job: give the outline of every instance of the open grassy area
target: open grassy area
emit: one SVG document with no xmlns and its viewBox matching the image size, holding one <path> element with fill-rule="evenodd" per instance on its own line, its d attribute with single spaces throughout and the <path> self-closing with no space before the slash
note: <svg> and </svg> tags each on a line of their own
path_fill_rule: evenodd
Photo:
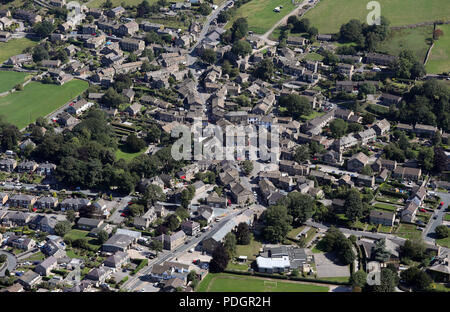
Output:
<svg viewBox="0 0 450 312">
<path fill-rule="evenodd" d="M 248 260 L 251 261 L 256 259 L 256 257 L 259 253 L 259 251 L 262 247 L 262 246 L 261 242 L 257 241 L 253 238 L 252 237 L 251 243 L 248 245 L 237 245 L 237 249 L 236 254 L 237 257 L 242 256 L 247 256 Z"/>
<path fill-rule="evenodd" d="M 209 273 L 200 284 L 196 292 L 247 292 L 250 290 L 256 292 L 328 292 L 329 288 L 326 286 L 321 286 L 296 282 L 288 282 L 272 279 L 265 279 L 248 276 L 243 276 L 224 273 L 215 274 Z"/>
<path fill-rule="evenodd" d="M 295 228 L 288 232 L 287 237 L 290 238 L 296 239 L 296 237 L 305 227 L 306 226 L 301 226 L 296 228 Z"/>
<path fill-rule="evenodd" d="M 446 0 L 378 0 L 381 7 L 381 15 L 386 16 L 391 23 L 391 26 L 398 26 L 449 18 L 450 6 L 450 1 Z M 364 0 L 321 0 L 319 4 L 305 15 L 311 21 L 313 26 L 317 27 L 320 33 L 334 33 L 338 32 L 341 25 L 355 18 L 366 22 L 366 17 L 369 12 L 366 8 L 368 1 Z"/>
<path fill-rule="evenodd" d="M 421 231 L 417 230 L 416 226 L 411 224 L 405 224 L 401 223 L 399 227 L 395 234 L 400 237 L 408 239 L 416 239 L 421 237 Z"/>
<path fill-rule="evenodd" d="M 73 80 L 61 86 L 51 84 L 42 84 L 38 82 L 31 82 L 25 86 L 23 91 L 13 93 L 7 96 L 0 98 L 0 114 L 5 116 L 6 120 L 14 124 L 20 129 L 24 128 L 30 123 L 34 122 L 38 117 L 45 116 L 49 114 L 80 94 L 88 88 L 88 83 L 80 80 Z"/>
<path fill-rule="evenodd" d="M 384 195 L 382 196 L 377 196 L 375 199 L 378 201 L 391 203 L 396 204 L 402 204 L 403 200 L 401 198 L 397 198 Z"/>
<path fill-rule="evenodd" d="M 444 220 L 446 221 L 450 221 L 450 215 L 448 212 L 446 215 L 445 213 Z"/>
<path fill-rule="evenodd" d="M 247 18 L 250 32 L 251 31 L 258 34 L 263 34 L 269 30 L 272 26 L 295 8 L 291 0 L 253 0 L 243 5 L 237 9 L 236 13 L 228 23 L 226 27 L 231 27 L 232 23 L 238 18 L 242 17 Z M 283 7 L 279 13 L 273 12 L 274 8 L 282 5 Z"/>
<path fill-rule="evenodd" d="M 18 72 L 12 71 L 0 71 L 0 93 L 11 90 L 15 86 L 20 83 L 24 82 L 26 77 L 30 75 L 27 73 Z"/>
<path fill-rule="evenodd" d="M 384 233 L 390 233 L 391 231 L 392 226 L 391 228 L 391 226 L 387 226 L 381 225 L 379 229 L 379 232 Z"/>
<path fill-rule="evenodd" d="M 436 41 L 431 51 L 431 54 L 426 65 L 427 72 L 429 73 L 438 74 L 450 71 L 450 23 L 445 25 L 441 25 L 437 26 L 437 29 L 441 29 L 444 34 Z"/>
<path fill-rule="evenodd" d="M 448 287 L 444 284 L 438 283 L 432 283 L 430 287 L 429 287 L 430 289 L 444 292 L 450 292 L 450 287 Z"/>
<path fill-rule="evenodd" d="M 126 147 L 122 145 L 117 149 L 116 153 L 116 157 L 117 159 L 121 159 L 121 158 L 127 161 L 131 161 L 134 158 L 140 155 L 146 151 L 147 147 L 146 147 L 142 150 L 138 152 L 134 153 L 127 151 Z"/>
<path fill-rule="evenodd" d="M 310 61 L 321 61 L 325 58 L 323 56 L 315 52 L 311 52 L 311 53 L 306 54 L 303 60 Z"/>
<path fill-rule="evenodd" d="M 230 261 L 228 264 L 227 268 L 228 270 L 243 271 L 245 272 L 248 271 L 249 267 L 248 264 L 244 263 L 234 263 Z"/>
<path fill-rule="evenodd" d="M 95 249 L 99 249 L 101 247 L 98 243 L 98 240 L 95 238 L 87 236 L 89 232 L 87 231 L 75 229 L 73 229 L 67 233 L 64 237 L 65 239 L 68 238 L 72 239 L 73 240 L 85 238 L 87 239 L 88 245 Z"/>
<path fill-rule="evenodd" d="M 31 261 L 44 260 L 45 258 L 45 256 L 42 252 L 38 251 L 40 252 L 35 253 L 29 257 L 26 258 L 27 261 Z"/>
<path fill-rule="evenodd" d="M 432 38 L 433 26 L 425 26 L 412 29 L 392 30 L 388 38 L 377 49 L 378 52 L 385 53 L 398 56 L 402 50 L 409 50 L 413 52 L 417 59 L 423 62 L 430 44 L 427 40 L 429 40 Z"/>
<path fill-rule="evenodd" d="M 436 239 L 436 243 L 441 246 L 445 247 L 450 248 L 450 237 L 446 237 L 448 238 L 438 239 Z"/>
<path fill-rule="evenodd" d="M 12 39 L 5 43 L 4 42 L 0 42 L 0 63 L 2 63 L 7 60 L 12 56 L 19 54 L 21 54 L 26 48 L 31 47 L 37 44 L 39 42 L 24 38 L 21 38 L 17 39 Z"/>
<path fill-rule="evenodd" d="M 382 210 L 391 212 L 395 212 L 397 209 L 397 207 L 389 204 L 381 203 L 376 203 L 372 206 L 375 208 L 379 210 Z"/>
<path fill-rule="evenodd" d="M 325 112 L 322 112 L 314 111 L 309 115 L 303 115 L 300 117 L 303 121 L 307 121 L 321 116 L 325 114 Z"/>
</svg>

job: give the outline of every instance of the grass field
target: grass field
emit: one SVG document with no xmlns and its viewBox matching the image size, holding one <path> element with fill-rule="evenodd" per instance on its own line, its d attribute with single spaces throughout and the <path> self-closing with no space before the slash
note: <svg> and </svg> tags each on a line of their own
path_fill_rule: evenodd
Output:
<svg viewBox="0 0 450 312">
<path fill-rule="evenodd" d="M 426 26 L 412 29 L 407 29 L 395 30 L 391 31 L 390 35 L 377 50 L 378 52 L 385 53 L 398 56 L 402 50 L 409 50 L 413 52 L 417 59 L 423 62 L 425 58 L 428 49 L 430 45 L 426 40 L 432 38 L 433 26 Z"/>
<path fill-rule="evenodd" d="M 88 246 L 89 245 L 93 248 L 98 249 L 101 247 L 98 243 L 97 239 L 87 236 L 89 232 L 87 231 L 80 230 L 76 229 L 72 229 L 63 237 L 66 238 L 70 238 L 73 240 L 84 238 L 86 238 L 88 242 Z"/>
<path fill-rule="evenodd" d="M 398 26 L 449 18 L 450 6 L 450 1 L 446 0 L 378 0 L 381 6 L 381 15 L 386 16 L 390 22 L 392 26 Z M 367 10 L 366 6 L 369 1 L 363 0 L 321 0 L 319 4 L 304 16 L 309 18 L 313 26 L 317 27 L 320 33 L 334 33 L 338 32 L 341 25 L 355 18 L 365 22 L 367 14 L 371 11 Z"/>
<path fill-rule="evenodd" d="M 124 145 L 120 145 L 116 152 L 116 157 L 117 159 L 121 159 L 121 158 L 127 161 L 131 161 L 134 158 L 144 153 L 147 148 L 147 147 L 140 151 L 135 153 L 132 153 L 127 151 L 125 146 Z"/>
<path fill-rule="evenodd" d="M 446 221 L 450 221 L 450 213 L 448 213 L 444 216 L 444 220 Z"/>
<path fill-rule="evenodd" d="M 438 39 L 432 49 L 431 54 L 426 65 L 427 72 L 429 73 L 438 74 L 450 71 L 450 24 L 445 25 L 440 25 L 436 28 L 443 30 L 443 36 Z"/>
<path fill-rule="evenodd" d="M 197 292 L 247 292 L 250 290 L 256 292 L 328 292 L 329 288 L 326 286 L 321 286 L 310 284 L 305 284 L 297 282 L 288 282 L 272 279 L 266 279 L 223 273 L 215 274 L 209 273 L 200 284 L 198 287 Z"/>
<path fill-rule="evenodd" d="M 295 8 L 291 0 L 253 0 L 243 5 L 237 9 L 236 13 L 227 25 L 227 27 L 231 27 L 232 23 L 238 18 L 242 17 L 246 18 L 249 26 L 249 30 L 259 34 L 263 34 L 269 30 L 272 26 Z M 284 6 L 279 13 L 273 12 L 274 8 L 281 5 Z"/>
<path fill-rule="evenodd" d="M 47 115 L 60 107 L 72 99 L 76 97 L 88 88 L 88 83 L 80 80 L 73 80 L 61 86 L 51 84 L 42 84 L 38 82 L 31 82 L 25 86 L 23 91 L 13 93 L 7 96 L 0 98 L 0 114 L 5 116 L 7 121 L 12 123 L 20 129 L 24 128 L 30 123 L 34 122 L 38 117 Z"/>
<path fill-rule="evenodd" d="M 247 256 L 248 260 L 252 261 L 256 259 L 256 255 L 258 254 L 260 249 L 262 248 L 262 244 L 258 241 L 256 241 L 253 237 L 249 245 L 237 245 L 236 251 L 236 255 L 239 256 Z"/>
<path fill-rule="evenodd" d="M 446 237 L 448 238 L 438 239 L 436 239 L 436 243 L 441 246 L 445 247 L 450 248 L 450 237 Z"/>
<path fill-rule="evenodd" d="M 12 56 L 19 54 L 21 54 L 26 48 L 31 47 L 37 44 L 39 42 L 25 38 L 22 38 L 18 39 L 12 39 L 5 43 L 4 42 L 0 42 L 0 63 L 2 63 L 7 60 Z"/>
<path fill-rule="evenodd" d="M 0 71 L 0 93 L 10 90 L 15 86 L 20 83 L 22 83 L 26 80 L 24 79 L 30 74 L 26 73 L 10 71 Z"/>
<path fill-rule="evenodd" d="M 415 225 L 409 224 L 400 224 L 399 228 L 398 229 L 395 234 L 400 237 L 408 239 L 416 239 L 421 237 L 421 231 L 417 230 Z"/>
</svg>

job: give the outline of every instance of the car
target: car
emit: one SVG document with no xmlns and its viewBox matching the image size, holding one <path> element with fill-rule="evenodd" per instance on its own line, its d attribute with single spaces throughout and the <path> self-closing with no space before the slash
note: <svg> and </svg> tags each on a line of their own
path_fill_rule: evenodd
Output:
<svg viewBox="0 0 450 312">
<path fill-rule="evenodd" d="M 432 217 L 434 218 L 432 219 L 437 219 L 437 215 L 436 215 Z"/>
<path fill-rule="evenodd" d="M 418 210 L 421 212 L 426 212 L 426 210 L 422 208 Z"/>
<path fill-rule="evenodd" d="M 122 212 L 121 215 L 122 217 L 126 217 L 126 214 Z"/>
</svg>

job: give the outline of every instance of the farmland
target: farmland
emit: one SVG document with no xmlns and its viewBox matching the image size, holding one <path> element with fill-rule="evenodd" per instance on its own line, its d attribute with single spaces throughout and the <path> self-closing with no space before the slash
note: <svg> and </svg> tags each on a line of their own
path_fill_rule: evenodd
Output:
<svg viewBox="0 0 450 312">
<path fill-rule="evenodd" d="M 20 83 L 24 82 L 26 77 L 30 74 L 26 73 L 25 73 L 10 71 L 0 71 L 0 93 L 10 90 L 15 86 Z"/>
<path fill-rule="evenodd" d="M 38 117 L 45 116 L 57 109 L 72 99 L 76 97 L 88 88 L 88 83 L 80 80 L 73 80 L 61 86 L 51 84 L 42 84 L 38 82 L 31 82 L 25 86 L 23 91 L 15 92 L 0 99 L 0 111 L 7 121 L 15 125 L 20 129 L 24 128 L 30 123 L 34 122 Z"/>
<path fill-rule="evenodd" d="M 421 62 L 425 59 L 426 53 L 430 45 L 428 41 L 432 38 L 433 26 L 425 26 L 412 29 L 392 30 L 389 36 L 382 44 L 377 50 L 382 53 L 386 53 L 392 55 L 399 55 L 402 50 L 408 50 L 412 51 L 417 58 Z"/>
<path fill-rule="evenodd" d="M 450 71 L 450 25 L 449 24 L 445 25 L 441 25 L 436 28 L 441 29 L 444 33 L 442 37 L 441 37 L 436 41 L 434 46 L 431 51 L 431 54 L 427 63 L 426 68 L 428 73 L 439 74 L 443 72 L 447 72 Z"/>
<path fill-rule="evenodd" d="M 450 12 L 450 1 L 446 0 L 378 0 L 381 6 L 381 15 L 387 17 L 392 26 L 397 26 L 406 25 L 449 18 L 448 12 Z M 313 26 L 317 27 L 320 33 L 334 33 L 338 32 L 341 25 L 355 18 L 366 22 L 366 17 L 369 12 L 366 8 L 368 1 L 362 0 L 321 0 L 317 6 L 306 14 L 305 17 L 309 18 Z"/>
<path fill-rule="evenodd" d="M 312 284 L 305 284 L 297 282 L 291 282 L 269 279 L 223 273 L 215 274 L 209 273 L 201 283 L 198 288 L 197 292 L 245 292 L 251 290 L 255 292 L 327 292 L 329 288 L 326 286 L 320 286 Z"/>
<path fill-rule="evenodd" d="M 26 38 L 22 38 L 18 39 L 12 39 L 5 43 L 4 42 L 0 42 L 0 63 L 2 63 L 7 60 L 12 56 L 19 54 L 21 54 L 26 48 L 31 47 L 37 44 L 37 42 Z"/>
<path fill-rule="evenodd" d="M 253 0 L 243 5 L 237 9 L 236 13 L 231 20 L 227 25 L 227 27 L 231 27 L 232 23 L 238 18 L 242 17 L 246 18 L 249 26 L 249 30 L 254 32 L 258 34 L 263 34 L 269 30 L 272 26 L 295 8 L 291 0 L 282 0 L 278 1 L 270 0 Z M 279 13 L 273 12 L 274 8 L 282 5 L 283 7 Z"/>
</svg>

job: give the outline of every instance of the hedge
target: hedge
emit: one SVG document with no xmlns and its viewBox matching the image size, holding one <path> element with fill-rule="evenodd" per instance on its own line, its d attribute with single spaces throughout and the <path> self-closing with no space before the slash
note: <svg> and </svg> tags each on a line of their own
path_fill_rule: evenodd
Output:
<svg viewBox="0 0 450 312">
<path fill-rule="evenodd" d="M 410 196 L 409 195 L 405 193 L 398 193 L 394 191 L 390 190 L 382 189 L 379 191 L 383 194 L 388 195 L 395 197 L 406 199 Z"/>
<path fill-rule="evenodd" d="M 293 277 L 286 275 L 277 275 L 268 273 L 254 272 L 253 273 L 244 271 L 226 270 L 224 270 L 224 273 L 227 273 L 241 275 L 254 276 L 265 277 L 269 278 L 286 280 L 301 281 L 319 283 L 325 284 L 346 285 L 350 285 L 350 283 L 344 282 L 331 281 L 327 280 L 310 278 L 297 277 Z"/>
<path fill-rule="evenodd" d="M 139 271 L 145 266 L 148 264 L 148 259 L 143 259 L 133 272 L 132 271 L 131 275 L 134 275 Z"/>
</svg>

